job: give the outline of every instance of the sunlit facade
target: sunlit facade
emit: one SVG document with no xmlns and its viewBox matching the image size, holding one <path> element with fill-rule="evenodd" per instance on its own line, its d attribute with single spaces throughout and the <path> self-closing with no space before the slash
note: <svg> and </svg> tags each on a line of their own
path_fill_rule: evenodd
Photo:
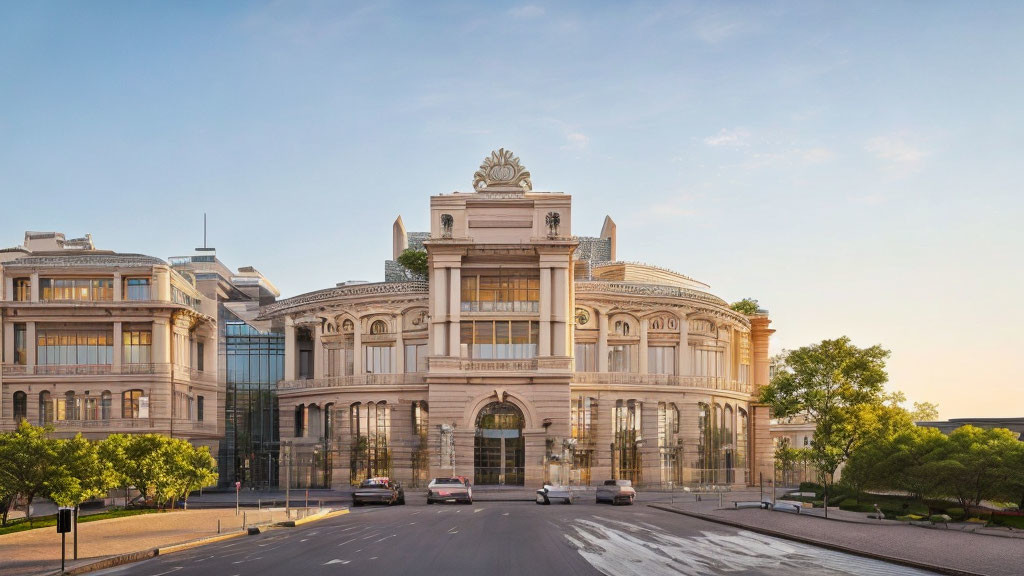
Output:
<svg viewBox="0 0 1024 576">
<path fill-rule="evenodd" d="M 387 262 L 385 283 L 348 283 L 264 305 L 258 319 L 281 327 L 284 334 L 283 380 L 278 384 L 282 468 L 296 487 L 342 487 L 374 475 L 389 475 L 414 486 L 441 472 L 467 476 L 479 485 L 537 485 L 544 481 L 594 485 L 610 478 L 627 478 L 646 486 L 751 484 L 773 470 L 767 408 L 755 403 L 756 389 L 768 381 L 769 320 L 765 312 L 750 317 L 734 311 L 702 283 L 668 269 L 616 260 L 616 224 L 607 217 L 597 237 L 572 235 L 571 195 L 533 191 L 530 175 L 510 152 L 499 150 L 486 159 L 474 176 L 473 191 L 430 197 L 430 232 L 407 232 L 400 217 L 393 228 L 393 259 Z M 408 246 L 427 250 L 429 273 L 423 278 L 395 263 Z"/>
</svg>

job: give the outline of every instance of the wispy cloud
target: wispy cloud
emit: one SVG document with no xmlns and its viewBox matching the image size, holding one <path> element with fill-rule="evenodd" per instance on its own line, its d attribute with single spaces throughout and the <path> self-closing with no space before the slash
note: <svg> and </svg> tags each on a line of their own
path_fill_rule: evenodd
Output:
<svg viewBox="0 0 1024 576">
<path fill-rule="evenodd" d="M 714 147 L 724 147 L 737 148 L 749 146 L 751 134 L 747 130 L 740 128 L 734 129 L 722 129 L 718 134 L 704 138 L 704 142 L 707 146 Z"/>
<path fill-rule="evenodd" d="M 580 151 L 587 149 L 589 145 L 589 137 L 582 133 L 578 132 L 573 132 L 566 135 L 566 143 L 561 146 L 561 149 L 565 150 Z"/>
<path fill-rule="evenodd" d="M 508 14 L 515 18 L 524 19 L 529 19 L 541 17 L 545 14 L 545 10 L 543 7 L 531 4 L 513 7 L 508 12 Z"/>
<path fill-rule="evenodd" d="M 875 137 L 868 140 L 865 144 L 864 149 L 876 158 L 886 163 L 892 170 L 903 173 L 911 172 L 917 170 L 928 155 L 928 152 L 912 142 L 910 137 L 902 133 Z"/>
</svg>

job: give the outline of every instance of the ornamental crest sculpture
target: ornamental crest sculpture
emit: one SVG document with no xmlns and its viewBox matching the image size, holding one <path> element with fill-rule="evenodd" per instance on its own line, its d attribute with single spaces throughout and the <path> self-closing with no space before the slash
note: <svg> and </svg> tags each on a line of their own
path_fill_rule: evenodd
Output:
<svg viewBox="0 0 1024 576">
<path fill-rule="evenodd" d="M 491 187 L 509 187 L 520 188 L 524 191 L 532 191 L 532 185 L 530 173 L 520 164 L 520 160 L 511 151 L 501 148 L 497 151 L 492 151 L 491 155 L 483 160 L 479 170 L 474 174 L 473 187 L 479 191 Z"/>
</svg>

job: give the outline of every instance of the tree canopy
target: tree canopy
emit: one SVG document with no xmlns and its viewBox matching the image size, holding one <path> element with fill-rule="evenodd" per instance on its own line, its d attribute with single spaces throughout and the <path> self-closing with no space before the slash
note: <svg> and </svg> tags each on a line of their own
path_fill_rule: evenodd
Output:
<svg viewBox="0 0 1024 576">
<path fill-rule="evenodd" d="M 735 311 L 749 316 L 757 313 L 759 308 L 758 300 L 751 298 L 745 298 L 730 305 L 731 309 Z"/>
<path fill-rule="evenodd" d="M 427 278 L 429 270 L 428 267 L 428 257 L 426 251 L 409 248 L 403 251 L 398 257 L 397 262 L 413 273 L 423 278 Z"/>
</svg>

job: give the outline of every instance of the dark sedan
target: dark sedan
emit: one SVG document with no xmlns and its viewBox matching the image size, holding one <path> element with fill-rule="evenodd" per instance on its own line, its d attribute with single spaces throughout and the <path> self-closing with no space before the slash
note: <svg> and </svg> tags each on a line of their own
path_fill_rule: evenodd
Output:
<svg viewBox="0 0 1024 576">
<path fill-rule="evenodd" d="M 371 478 L 363 481 L 353 494 L 352 498 L 354 508 L 367 504 L 405 505 L 404 491 L 402 487 L 399 483 L 388 478 L 379 478 Z"/>
</svg>

